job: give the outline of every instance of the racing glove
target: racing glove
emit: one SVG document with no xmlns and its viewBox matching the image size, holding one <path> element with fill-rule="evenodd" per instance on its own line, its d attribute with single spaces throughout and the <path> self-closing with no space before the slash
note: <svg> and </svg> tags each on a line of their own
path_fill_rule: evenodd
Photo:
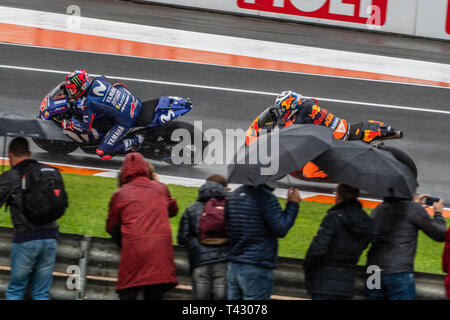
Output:
<svg viewBox="0 0 450 320">
<path fill-rule="evenodd" d="M 63 120 L 62 123 L 62 128 L 66 130 L 70 130 L 76 132 L 76 131 L 81 132 L 83 132 L 84 131 L 80 122 L 73 118 L 70 120 Z"/>
<path fill-rule="evenodd" d="M 348 140 L 361 140 L 367 143 L 371 143 L 372 141 L 377 139 L 381 137 L 382 130 L 384 127 L 384 123 L 372 120 L 368 120 L 368 121 L 355 124 L 352 124 L 350 134 Z"/>
</svg>

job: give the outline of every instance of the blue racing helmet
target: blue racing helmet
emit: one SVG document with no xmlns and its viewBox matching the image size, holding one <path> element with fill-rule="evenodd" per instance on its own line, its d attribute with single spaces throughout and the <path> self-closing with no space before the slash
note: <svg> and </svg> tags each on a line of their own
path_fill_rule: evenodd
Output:
<svg viewBox="0 0 450 320">
<path fill-rule="evenodd" d="M 297 93 L 293 91 L 283 91 L 276 98 L 273 110 L 278 119 L 279 118 L 285 121 L 290 119 L 301 107 L 302 102 L 301 101 L 301 94 Z"/>
</svg>

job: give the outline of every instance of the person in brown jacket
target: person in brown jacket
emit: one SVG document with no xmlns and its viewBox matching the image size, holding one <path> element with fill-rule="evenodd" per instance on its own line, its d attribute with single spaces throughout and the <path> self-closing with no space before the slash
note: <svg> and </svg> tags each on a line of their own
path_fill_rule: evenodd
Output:
<svg viewBox="0 0 450 320">
<path fill-rule="evenodd" d="M 125 159 L 119 177 L 119 188 L 113 195 L 110 201 L 108 217 L 106 223 L 106 230 L 121 247 L 121 253 L 116 290 L 121 300 L 136 300 L 142 290 L 145 300 L 156 300 L 162 298 L 163 293 L 178 285 L 173 252 L 171 228 L 169 218 L 177 215 L 178 209 L 176 200 L 171 198 L 168 188 L 163 183 L 159 182 L 152 165 L 148 164 L 140 153 L 129 153 Z"/>
</svg>

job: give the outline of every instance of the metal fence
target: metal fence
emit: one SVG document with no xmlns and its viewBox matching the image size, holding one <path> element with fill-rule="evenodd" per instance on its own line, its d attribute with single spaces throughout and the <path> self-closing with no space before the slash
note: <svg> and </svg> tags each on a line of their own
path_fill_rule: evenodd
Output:
<svg viewBox="0 0 450 320">
<path fill-rule="evenodd" d="M 120 255 L 119 249 L 111 239 L 68 234 L 61 234 L 59 243 L 54 271 L 54 281 L 51 291 L 51 299 L 70 300 L 113 300 L 118 299 L 115 289 L 118 266 Z M 279 257 L 278 267 L 275 272 L 273 299 L 309 299 L 306 289 L 303 267 L 303 260 Z M 172 300 L 185 300 L 191 298 L 191 278 L 189 272 L 189 265 L 186 250 L 182 247 L 174 245 L 174 255 L 179 285 L 165 294 L 164 298 Z M 445 299 L 444 279 L 446 276 L 426 273 L 415 273 L 417 292 L 417 299 Z M 9 254 L 11 249 L 12 229 L 0 227 L 0 298 L 4 298 L 5 293 L 9 279 Z M 365 276 L 365 270 L 360 266 L 355 287 L 355 300 L 364 298 Z M 74 279 L 74 275 L 68 271 L 68 266 L 77 266 L 79 270 L 79 287 L 69 290 L 67 283 L 69 279 Z"/>
</svg>

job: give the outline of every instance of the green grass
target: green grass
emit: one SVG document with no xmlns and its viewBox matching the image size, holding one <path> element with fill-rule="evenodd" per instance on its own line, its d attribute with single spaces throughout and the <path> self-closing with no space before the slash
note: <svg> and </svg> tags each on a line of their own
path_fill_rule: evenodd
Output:
<svg viewBox="0 0 450 320">
<path fill-rule="evenodd" d="M 65 215 L 59 220 L 60 232 L 90 235 L 101 237 L 110 237 L 105 231 L 105 225 L 110 197 L 117 188 L 117 183 L 115 179 L 98 177 L 84 176 L 64 173 L 63 175 L 69 198 L 69 207 Z M 295 224 L 284 239 L 280 239 L 279 255 L 284 257 L 303 258 L 325 215 L 330 205 L 303 201 Z M 441 273 L 441 261 L 444 245 L 431 240 L 420 231 L 415 265 L 416 271 L 436 273 Z M 197 199 L 197 188 L 169 185 L 170 194 L 177 200 L 179 208 L 179 214 L 171 220 L 171 224 L 174 244 L 177 244 L 176 236 L 181 216 L 187 206 Z M 12 227 L 10 216 L 2 207 L 0 211 L 0 226 Z M 362 254 L 359 265 L 365 265 L 366 253 Z M 280 202 L 284 208 L 286 200 L 280 198 Z M 450 223 L 449 218 L 446 223 Z"/>
</svg>

